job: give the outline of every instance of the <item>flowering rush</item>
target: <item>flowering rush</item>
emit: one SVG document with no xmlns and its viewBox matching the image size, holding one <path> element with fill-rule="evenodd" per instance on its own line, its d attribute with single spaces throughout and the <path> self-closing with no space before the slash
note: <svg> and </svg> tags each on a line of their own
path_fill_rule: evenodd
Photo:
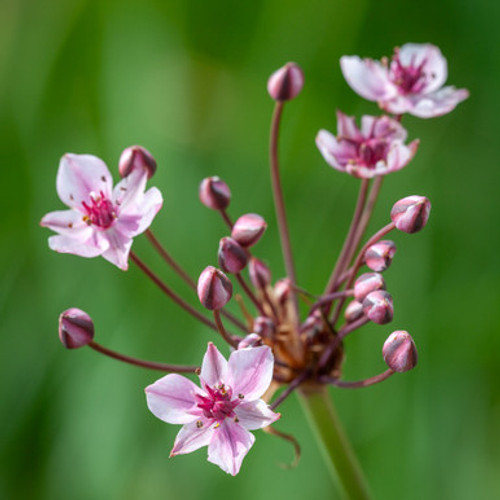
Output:
<svg viewBox="0 0 500 500">
<path fill-rule="evenodd" d="M 124 151 L 117 168 L 123 180 L 112 190 L 110 174 L 102 161 L 90 155 L 66 155 L 61 161 L 56 184 L 60 198 L 71 210 L 48 213 L 41 223 L 59 233 L 48 240 L 52 249 L 89 257 L 100 255 L 126 270 L 129 257 L 166 296 L 223 340 L 231 351 L 228 361 L 210 341 L 202 365 L 179 365 L 139 359 L 113 351 L 95 341 L 95 327 L 88 313 L 73 307 L 60 314 L 59 335 L 64 346 L 73 349 L 87 346 L 111 358 L 161 372 L 164 376 L 146 388 L 147 404 L 152 413 L 164 422 L 181 425 L 170 456 L 186 454 L 207 445 L 209 460 L 231 475 L 237 474 L 256 437 L 250 431 L 262 429 L 293 444 L 297 459 L 301 448 L 294 437 L 272 426 L 280 416 L 275 409 L 296 390 L 313 427 L 327 449 L 325 456 L 337 472 L 338 486 L 346 499 L 369 500 L 370 494 L 360 468 L 346 441 L 328 395 L 327 387 L 355 389 L 367 387 L 414 368 L 418 358 L 415 344 L 409 332 L 398 330 L 390 335 L 386 328 L 397 312 L 388 282 L 380 275 L 393 264 L 397 244 L 386 236 L 398 230 L 401 238 L 423 230 L 429 221 L 431 203 L 425 196 L 411 194 L 395 202 L 384 226 L 367 233 L 383 178 L 407 166 L 416 156 L 418 140 L 407 143 L 408 133 L 401 123 L 406 112 L 426 118 L 449 112 L 468 92 L 442 86 L 446 78 L 446 62 L 435 46 L 408 44 L 397 50 L 391 64 L 352 57 L 341 58 L 341 68 L 349 84 L 363 96 L 376 101 L 393 115 L 363 116 L 359 121 L 338 111 L 337 136 L 321 129 L 315 142 L 328 165 L 351 175 L 360 188 L 351 221 L 339 256 L 334 256 L 322 290 L 305 291 L 296 274 L 279 171 L 278 143 L 282 112 L 302 91 L 305 75 L 295 63 L 289 63 L 271 75 L 267 90 L 275 102 L 270 135 L 270 173 L 286 276 L 273 277 L 272 270 L 259 254 L 259 242 L 268 235 L 266 219 L 252 211 L 230 215 L 232 191 L 220 177 L 205 178 L 199 188 L 200 202 L 219 215 L 226 226 L 217 248 L 213 248 L 212 262 L 217 260 L 222 270 L 207 264 L 197 281 L 172 256 L 148 228 L 162 203 L 161 195 L 155 187 L 145 191 L 146 180 L 154 175 L 157 163 L 145 149 L 135 146 Z M 380 325 L 387 340 L 379 344 L 385 370 L 366 378 L 345 381 L 343 374 L 349 338 L 368 323 Z M 132 238 L 142 232 L 165 262 L 183 281 L 187 288 L 181 297 L 130 249 Z M 235 289 L 238 293 L 239 316 L 226 310 Z M 318 246 L 331 247 L 326 235 L 318 236 Z M 180 374 L 199 375 L 200 387 Z M 312 237 L 308 234 L 296 239 L 297 244 Z"/>
</svg>

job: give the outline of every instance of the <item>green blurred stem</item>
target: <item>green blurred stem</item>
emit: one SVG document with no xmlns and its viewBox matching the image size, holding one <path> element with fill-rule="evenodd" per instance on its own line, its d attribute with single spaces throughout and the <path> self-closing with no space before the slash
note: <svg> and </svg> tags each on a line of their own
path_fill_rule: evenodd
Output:
<svg viewBox="0 0 500 500">
<path fill-rule="evenodd" d="M 313 387 L 309 387 L 298 391 L 300 401 L 315 435 L 333 479 L 343 500 L 373 500 L 371 494 L 356 457 L 349 443 L 336 412 L 332 401 L 325 386 Z"/>
</svg>

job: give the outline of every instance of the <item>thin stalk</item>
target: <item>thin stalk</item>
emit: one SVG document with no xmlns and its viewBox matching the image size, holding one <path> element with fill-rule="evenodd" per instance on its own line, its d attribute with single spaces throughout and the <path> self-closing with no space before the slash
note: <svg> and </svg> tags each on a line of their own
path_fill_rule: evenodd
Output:
<svg viewBox="0 0 500 500">
<path fill-rule="evenodd" d="M 310 376 L 310 371 L 305 371 L 290 382 L 290 383 L 286 388 L 274 402 L 270 406 L 270 410 L 274 410 L 301 384 Z"/>
<path fill-rule="evenodd" d="M 230 230 L 232 230 L 233 224 L 230 218 L 225 209 L 220 209 L 219 212 L 227 226 L 228 226 Z"/>
<path fill-rule="evenodd" d="M 338 387 L 351 389 L 368 387 L 384 381 L 395 373 L 392 369 L 388 368 L 387 370 L 382 373 L 372 377 L 363 380 L 357 381 L 343 381 L 330 377 L 321 377 L 321 382 L 329 383 Z"/>
<path fill-rule="evenodd" d="M 340 422 L 329 394 L 323 385 L 305 390 L 299 390 L 300 399 L 303 409 L 307 416 L 322 452 L 329 470 L 342 498 L 346 500 L 371 500 L 372 497 L 360 466 Z"/>
<path fill-rule="evenodd" d="M 269 154 L 272 185 L 273 195 L 282 249 L 286 272 L 292 286 L 293 301 L 296 314 L 296 319 L 298 322 L 298 305 L 295 291 L 296 279 L 289 233 L 287 223 L 279 170 L 278 149 L 278 143 L 279 131 L 284 102 L 277 100 L 274 110 L 271 127 L 270 138 L 270 147 Z"/>
<path fill-rule="evenodd" d="M 309 311 L 309 315 L 317 309 L 322 306 L 332 301 L 342 297 L 353 296 L 354 292 L 353 288 L 348 290 L 345 290 L 328 294 L 318 299 L 316 303 L 313 304 Z"/>
<path fill-rule="evenodd" d="M 217 326 L 196 310 L 168 287 L 134 252 L 130 251 L 130 258 L 162 291 L 182 308 L 197 319 L 217 332 Z"/>
<path fill-rule="evenodd" d="M 221 335 L 226 342 L 233 347 L 237 347 L 238 343 L 241 339 L 237 339 L 233 336 L 230 335 L 226 330 L 222 322 L 219 311 L 214 309 L 213 313 L 215 322 L 218 330 Z"/>
<path fill-rule="evenodd" d="M 93 341 L 92 341 L 87 345 L 94 350 L 112 358 L 132 365 L 165 372 L 182 373 L 195 373 L 199 368 L 195 366 L 177 365 L 165 364 L 157 362 L 147 361 L 124 355 L 100 345 Z"/>
<path fill-rule="evenodd" d="M 240 272 L 235 275 L 239 283 L 244 291 L 250 299 L 254 304 L 259 312 L 259 314 L 263 316 L 267 316 L 261 304 L 253 292 L 247 284 L 244 279 Z"/>
</svg>

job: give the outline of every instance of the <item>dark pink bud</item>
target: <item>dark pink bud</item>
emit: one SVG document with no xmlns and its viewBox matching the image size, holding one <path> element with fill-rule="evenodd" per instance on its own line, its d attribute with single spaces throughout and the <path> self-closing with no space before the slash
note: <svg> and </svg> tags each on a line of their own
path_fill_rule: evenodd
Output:
<svg viewBox="0 0 500 500">
<path fill-rule="evenodd" d="M 262 345 L 262 339 L 258 334 L 254 333 L 250 333 L 241 340 L 238 345 L 237 350 L 252 347 L 256 347 Z"/>
<path fill-rule="evenodd" d="M 271 75 L 268 81 L 267 88 L 270 95 L 275 101 L 285 101 L 293 99 L 299 94 L 303 87 L 304 83 L 304 75 L 302 70 L 296 63 L 290 62 Z"/>
<path fill-rule="evenodd" d="M 218 261 L 221 268 L 226 272 L 236 274 L 241 272 L 245 267 L 248 261 L 248 258 L 246 252 L 238 242 L 229 237 L 225 237 L 220 240 L 218 255 Z"/>
<path fill-rule="evenodd" d="M 371 270 L 378 272 L 383 272 L 389 267 L 396 252 L 396 246 L 394 242 L 389 240 L 383 240 L 369 247 L 364 255 L 365 263 Z"/>
<path fill-rule="evenodd" d="M 269 268 L 260 260 L 256 258 L 252 257 L 249 263 L 249 273 L 250 279 L 254 287 L 259 289 L 264 288 L 270 284 L 271 280 L 271 272 Z"/>
<path fill-rule="evenodd" d="M 354 321 L 360 318 L 363 314 L 363 305 L 359 302 L 356 300 L 352 300 L 347 307 L 345 311 L 344 316 L 347 322 L 349 323 Z"/>
<path fill-rule="evenodd" d="M 212 266 L 208 266 L 200 275 L 198 281 L 197 290 L 199 299 L 203 306 L 210 310 L 218 310 L 225 306 L 232 296 L 232 283 L 223 272 Z"/>
<path fill-rule="evenodd" d="M 142 147 L 137 145 L 126 148 L 122 153 L 119 160 L 119 173 L 122 178 L 128 176 L 135 168 L 145 169 L 147 172 L 148 179 L 152 177 L 155 174 L 157 166 L 156 161 L 149 151 Z"/>
<path fill-rule="evenodd" d="M 365 273 L 360 276 L 356 281 L 354 287 L 354 296 L 357 301 L 362 302 L 369 293 L 378 290 L 385 290 L 386 287 L 385 282 L 381 274 L 377 273 Z"/>
<path fill-rule="evenodd" d="M 276 332 L 276 327 L 274 323 L 271 319 L 262 316 L 258 316 L 254 321 L 253 329 L 260 337 L 264 338 L 268 338 L 273 336 Z"/>
<path fill-rule="evenodd" d="M 85 312 L 77 308 L 70 308 L 62 313 L 59 318 L 59 337 L 62 344 L 69 349 L 73 349 L 85 346 L 93 340 L 94 334 L 94 325 L 90 316 Z"/>
<path fill-rule="evenodd" d="M 289 278 L 284 278 L 279 280 L 275 284 L 274 289 L 274 293 L 277 300 L 283 306 L 288 300 L 292 289 L 291 282 Z"/>
<path fill-rule="evenodd" d="M 199 189 L 199 197 L 201 202 L 206 206 L 214 210 L 223 210 L 228 207 L 231 199 L 231 193 L 227 184 L 218 177 L 214 176 L 214 177 L 205 178 L 201 183 Z"/>
<path fill-rule="evenodd" d="M 392 297 L 388 292 L 379 290 L 369 293 L 362 303 L 365 315 L 373 322 L 379 324 L 386 324 L 393 320 L 393 302 Z"/>
<path fill-rule="evenodd" d="M 402 199 L 395 203 L 391 211 L 391 218 L 397 229 L 407 233 L 414 233 L 420 231 L 427 223 L 431 207 L 431 204 L 427 197 L 413 195 Z"/>
<path fill-rule="evenodd" d="M 388 337 L 383 346 L 382 354 L 386 363 L 393 371 L 402 373 L 411 370 L 416 366 L 418 358 L 416 346 L 410 334 L 405 331 L 395 331 Z"/>
<path fill-rule="evenodd" d="M 257 214 L 245 214 L 236 221 L 233 227 L 231 235 L 241 245 L 246 247 L 255 245 L 259 240 L 267 227 L 267 224 L 261 216 Z"/>
</svg>

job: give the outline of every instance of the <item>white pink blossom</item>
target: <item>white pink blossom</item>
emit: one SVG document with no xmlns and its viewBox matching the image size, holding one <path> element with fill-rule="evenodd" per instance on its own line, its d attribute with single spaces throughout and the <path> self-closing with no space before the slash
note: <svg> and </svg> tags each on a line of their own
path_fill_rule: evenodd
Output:
<svg viewBox="0 0 500 500">
<path fill-rule="evenodd" d="M 209 343 L 202 365 L 200 375 L 201 388 L 188 379 L 177 374 L 167 375 L 146 388 L 147 402 L 149 408 L 154 415 L 167 423 L 183 425 L 176 438 L 170 456 L 189 453 L 208 445 L 208 460 L 217 465 L 228 474 L 235 475 L 239 472 L 243 459 L 255 441 L 255 437 L 249 431 L 268 426 L 277 420 L 281 415 L 273 412 L 261 398 L 271 383 L 273 372 L 274 360 L 271 349 L 266 346 L 244 348 L 233 351 L 227 362 L 214 344 Z"/>
</svg>

